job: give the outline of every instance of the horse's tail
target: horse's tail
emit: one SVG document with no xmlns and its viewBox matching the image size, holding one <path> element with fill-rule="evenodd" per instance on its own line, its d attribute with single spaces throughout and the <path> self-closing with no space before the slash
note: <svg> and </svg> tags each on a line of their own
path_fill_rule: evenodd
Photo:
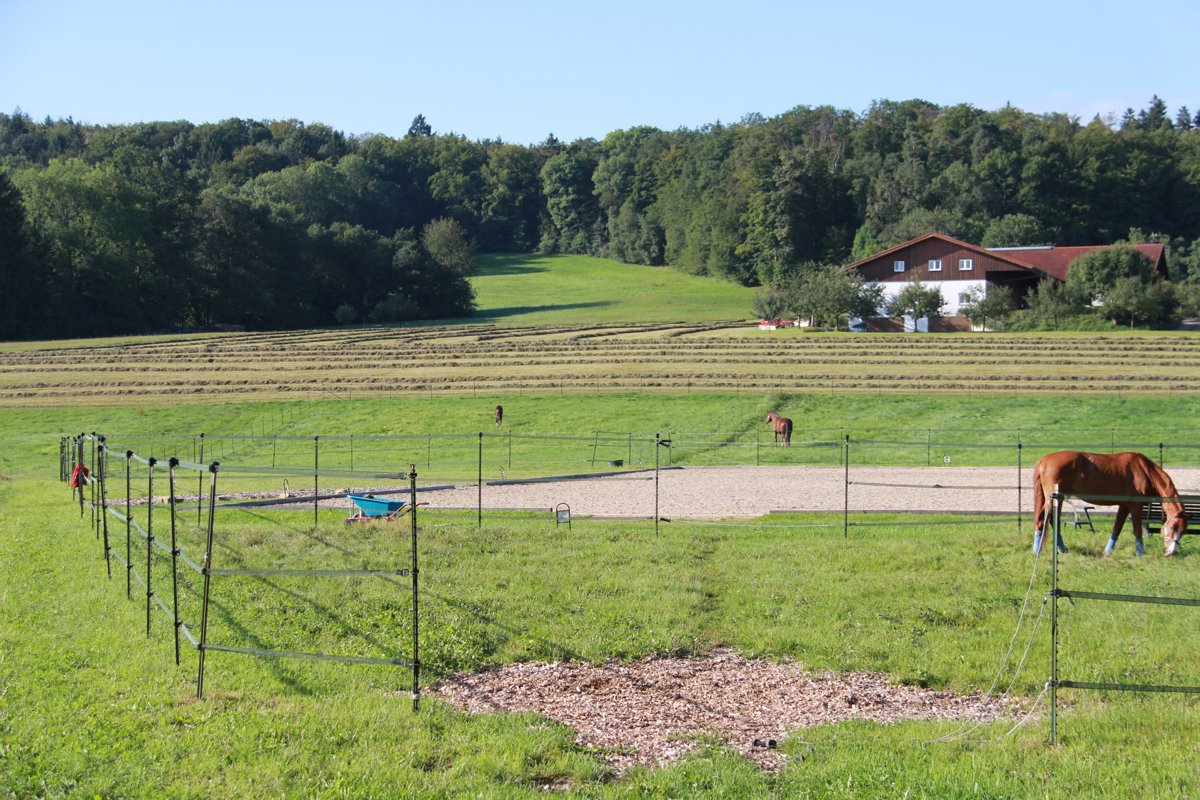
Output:
<svg viewBox="0 0 1200 800">
<path fill-rule="evenodd" d="M 1034 524 L 1035 532 L 1041 532 L 1044 528 L 1046 520 L 1046 500 L 1045 491 L 1042 484 L 1042 478 L 1040 465 L 1035 465 L 1033 478 L 1034 488 L 1034 497 L 1033 501 L 1034 515 Z"/>
</svg>

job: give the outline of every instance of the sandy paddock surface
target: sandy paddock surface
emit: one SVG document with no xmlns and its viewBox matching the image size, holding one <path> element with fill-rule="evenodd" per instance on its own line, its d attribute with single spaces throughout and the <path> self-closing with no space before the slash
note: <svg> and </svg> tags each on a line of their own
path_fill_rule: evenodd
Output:
<svg viewBox="0 0 1200 800">
<path fill-rule="evenodd" d="M 841 467 L 689 467 L 659 471 L 659 514 L 668 518 L 712 519 L 753 518 L 774 511 L 842 511 L 845 503 L 845 471 Z M 848 506 L 853 511 L 909 511 L 1007 513 L 1032 512 L 1031 466 L 1019 476 L 1014 467 L 851 467 Z M 576 515 L 653 518 L 655 503 L 654 471 L 649 470 L 588 479 L 501 485 L 484 484 L 482 501 L 485 509 L 509 509 L 548 510 L 565 501 Z M 476 508 L 478 489 L 473 485 L 421 493 L 430 508 Z M 1200 468 L 1177 468 L 1170 471 L 1182 493 L 1192 493 L 1187 487 L 1200 486 Z"/>
</svg>

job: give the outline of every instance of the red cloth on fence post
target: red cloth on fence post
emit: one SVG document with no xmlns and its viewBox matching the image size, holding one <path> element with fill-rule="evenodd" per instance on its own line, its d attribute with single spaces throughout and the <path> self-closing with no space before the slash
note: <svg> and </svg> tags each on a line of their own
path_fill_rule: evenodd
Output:
<svg viewBox="0 0 1200 800">
<path fill-rule="evenodd" d="M 74 469 L 71 478 L 70 484 L 72 488 L 77 488 L 88 483 L 89 470 L 84 464 L 77 464 Z"/>
</svg>

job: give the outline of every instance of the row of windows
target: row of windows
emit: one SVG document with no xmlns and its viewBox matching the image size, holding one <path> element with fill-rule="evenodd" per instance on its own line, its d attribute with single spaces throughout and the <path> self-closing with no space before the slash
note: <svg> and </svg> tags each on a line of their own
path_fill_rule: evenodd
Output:
<svg viewBox="0 0 1200 800">
<path fill-rule="evenodd" d="M 962 258 L 958 260 L 958 267 L 959 271 L 969 271 L 973 270 L 973 259 L 967 258 Z M 932 259 L 928 261 L 928 271 L 933 272 L 941 272 L 943 268 L 941 259 Z M 894 272 L 899 273 L 905 272 L 906 268 L 906 261 L 898 260 L 893 263 Z"/>
</svg>

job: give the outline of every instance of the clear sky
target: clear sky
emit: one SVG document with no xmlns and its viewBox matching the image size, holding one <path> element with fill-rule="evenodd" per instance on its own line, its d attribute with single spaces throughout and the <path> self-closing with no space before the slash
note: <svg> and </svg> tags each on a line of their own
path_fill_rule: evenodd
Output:
<svg viewBox="0 0 1200 800">
<path fill-rule="evenodd" d="M 233 117 L 321 122 L 350 134 L 404 135 L 416 114 L 424 114 L 434 131 L 529 144 L 553 134 L 566 141 L 641 124 L 671 129 L 738 120 L 750 112 L 774 116 L 800 104 L 863 111 L 876 99 L 923 99 L 944 105 L 965 102 L 989 111 L 1009 103 L 1032 112 L 1062 111 L 1083 118 L 1144 108 L 1154 93 L 1166 100 L 1173 118 L 1179 106 L 1200 110 L 1200 0 L 951 2 L 727 0 L 723 2 L 472 0 L 273 2 L 216 0 L 0 0 L 0 110 L 100 124 L 185 119 L 199 124 Z"/>
</svg>

